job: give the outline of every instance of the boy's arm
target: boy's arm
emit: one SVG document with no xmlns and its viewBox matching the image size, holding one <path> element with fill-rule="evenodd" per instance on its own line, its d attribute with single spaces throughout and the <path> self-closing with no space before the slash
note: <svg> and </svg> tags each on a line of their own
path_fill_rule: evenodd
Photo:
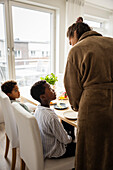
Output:
<svg viewBox="0 0 113 170">
<path fill-rule="evenodd" d="M 62 143 L 67 144 L 72 142 L 72 140 L 71 136 L 69 136 L 63 126 L 59 121 L 57 118 L 52 118 L 50 123 L 51 129 L 54 135 L 58 141 Z"/>
</svg>

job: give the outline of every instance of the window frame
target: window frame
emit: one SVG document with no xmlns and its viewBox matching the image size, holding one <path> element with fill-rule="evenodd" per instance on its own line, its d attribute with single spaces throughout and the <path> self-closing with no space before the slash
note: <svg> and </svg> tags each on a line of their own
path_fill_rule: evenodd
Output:
<svg viewBox="0 0 113 170">
<path fill-rule="evenodd" d="M 105 32 L 105 23 L 109 21 L 105 18 L 103 18 L 91 15 L 87 14 L 84 14 L 84 20 L 86 20 L 99 23 L 103 25 L 99 27 L 101 28 L 95 27 L 90 27 L 92 28 L 96 31 L 102 34 L 103 36 Z M 100 21 L 101 21 L 101 22 L 100 23 Z"/>
<path fill-rule="evenodd" d="M 21 58 L 22 58 L 22 54 L 20 50 L 17 50 L 13 52 L 16 53 L 15 57 L 16 59 Z M 19 53 L 20 53 L 20 54 L 19 55 Z M 17 55 L 17 56 L 16 57 L 16 55 Z"/>
<path fill-rule="evenodd" d="M 51 13 L 51 17 L 50 21 L 51 21 L 50 25 L 51 29 L 50 52 L 50 64 L 51 72 L 55 72 L 55 50 L 54 52 L 55 46 L 54 48 L 55 44 L 55 31 L 54 29 L 56 25 L 55 24 L 55 11 L 54 9 L 46 8 L 41 5 L 36 5 L 25 3 L 12 1 L 10 0 L 0 0 L 0 3 L 4 4 L 5 10 L 5 21 L 6 35 L 7 47 L 6 52 L 7 50 L 8 70 L 8 78 L 11 79 L 16 79 L 16 76 L 15 71 L 16 73 L 15 67 L 15 63 L 14 46 L 13 30 L 12 11 L 12 6 L 17 7 L 33 10 L 38 11 L 44 12 Z"/>
</svg>

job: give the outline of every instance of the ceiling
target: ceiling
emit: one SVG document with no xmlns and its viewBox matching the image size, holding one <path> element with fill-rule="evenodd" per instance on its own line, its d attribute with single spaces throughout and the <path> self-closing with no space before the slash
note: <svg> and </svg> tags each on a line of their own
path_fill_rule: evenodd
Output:
<svg viewBox="0 0 113 170">
<path fill-rule="evenodd" d="M 106 8 L 113 10 L 113 0 L 86 0 L 86 2 L 88 2 L 92 4 L 93 4 Z"/>
</svg>

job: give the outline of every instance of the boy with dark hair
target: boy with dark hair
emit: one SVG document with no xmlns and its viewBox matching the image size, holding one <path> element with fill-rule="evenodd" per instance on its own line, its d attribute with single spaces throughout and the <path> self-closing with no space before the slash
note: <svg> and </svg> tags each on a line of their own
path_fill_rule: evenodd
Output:
<svg viewBox="0 0 113 170">
<path fill-rule="evenodd" d="M 26 110 L 31 113 L 32 112 L 25 104 L 18 101 L 16 99 L 20 97 L 20 94 L 19 89 L 17 85 L 17 82 L 13 80 L 8 80 L 10 81 L 7 81 L 1 85 L 1 88 L 4 93 L 10 98 L 12 104 L 12 102 L 17 102 Z"/>
<path fill-rule="evenodd" d="M 41 137 L 42 138 L 43 150 L 44 158 L 48 157 L 49 158 L 59 158 L 75 156 L 75 150 L 76 144 L 72 142 L 72 140 L 71 136 L 69 136 L 63 127 L 63 126 L 59 121 L 57 116 L 54 111 L 55 110 L 50 109 L 50 102 L 55 99 L 56 99 L 56 93 L 46 81 L 42 80 L 35 83 L 31 88 L 31 95 L 35 100 L 39 101 L 41 105 L 38 105 L 36 110 L 35 111 L 35 116 L 37 120 L 40 131 Z"/>
<path fill-rule="evenodd" d="M 17 82 L 16 82 L 12 80 L 11 81 L 7 81 L 1 85 L 1 88 L 4 93 L 9 96 L 10 95 L 12 91 L 15 86 L 16 84 L 17 86 Z M 19 97 L 19 93 L 18 91 L 18 95 Z"/>
</svg>

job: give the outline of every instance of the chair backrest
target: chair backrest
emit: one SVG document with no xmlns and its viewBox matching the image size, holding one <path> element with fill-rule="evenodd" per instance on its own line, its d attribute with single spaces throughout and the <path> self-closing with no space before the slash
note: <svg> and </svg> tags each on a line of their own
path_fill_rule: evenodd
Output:
<svg viewBox="0 0 113 170">
<path fill-rule="evenodd" d="M 40 135 L 40 130 L 39 132 L 38 124 L 34 116 L 32 115 L 28 112 L 22 107 L 17 103 L 12 103 L 18 128 L 19 135 L 20 149 L 20 155 L 21 159 L 23 159 L 27 166 L 30 170 L 43 170 L 44 168 L 43 152 L 42 143 Z"/>
<path fill-rule="evenodd" d="M 4 122 L 3 111 L 2 112 L 1 100 L 0 103 L 0 123 L 3 123 Z"/>
<path fill-rule="evenodd" d="M 6 133 L 10 141 L 12 148 L 15 148 L 19 146 L 18 133 L 18 131 L 15 118 L 11 103 L 10 99 L 9 98 L 4 92 L 0 91 L 0 97 L 1 105 L 2 109 L 1 107 L 4 116 L 5 128 Z"/>
</svg>

